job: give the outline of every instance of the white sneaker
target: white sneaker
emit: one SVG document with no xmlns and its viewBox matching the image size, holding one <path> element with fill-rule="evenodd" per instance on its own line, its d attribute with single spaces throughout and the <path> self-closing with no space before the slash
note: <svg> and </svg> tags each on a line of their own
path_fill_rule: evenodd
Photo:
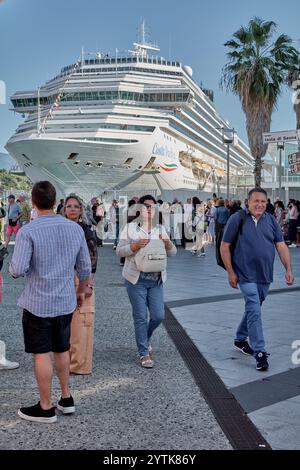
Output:
<svg viewBox="0 0 300 470">
<path fill-rule="evenodd" d="M 289 248 L 295 248 L 298 246 L 294 243 L 293 243 L 289 245 Z"/>
<path fill-rule="evenodd" d="M 200 257 L 205 257 L 205 252 L 201 252 L 201 253 L 196 256 Z"/>
<path fill-rule="evenodd" d="M 6 370 L 15 369 L 19 367 L 19 363 L 10 361 L 2 357 L 0 360 L 0 370 Z"/>
</svg>

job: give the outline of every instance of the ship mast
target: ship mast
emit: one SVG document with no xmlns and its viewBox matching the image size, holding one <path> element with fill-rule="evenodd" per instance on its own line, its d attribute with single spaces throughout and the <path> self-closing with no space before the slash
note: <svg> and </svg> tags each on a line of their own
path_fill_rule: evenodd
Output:
<svg viewBox="0 0 300 470">
<path fill-rule="evenodd" d="M 133 43 L 134 47 L 134 53 L 138 56 L 143 57 L 147 57 L 147 53 L 148 51 L 159 52 L 160 48 L 156 44 L 152 43 L 149 42 L 148 37 L 145 21 L 146 20 L 142 19 L 139 27 L 138 34 L 138 42 Z"/>
</svg>

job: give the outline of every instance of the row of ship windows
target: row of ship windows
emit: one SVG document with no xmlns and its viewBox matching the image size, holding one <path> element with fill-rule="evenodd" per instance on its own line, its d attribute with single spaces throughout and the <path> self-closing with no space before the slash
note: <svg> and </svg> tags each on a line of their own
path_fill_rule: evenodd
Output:
<svg viewBox="0 0 300 470">
<path fill-rule="evenodd" d="M 198 112 L 201 114 L 203 113 L 203 107 L 205 110 L 210 115 L 206 117 L 212 122 L 213 125 L 215 125 L 215 121 L 213 121 L 213 119 L 209 117 L 212 113 L 212 109 L 205 103 L 204 98 L 201 102 L 200 99 L 197 97 L 195 97 L 195 101 L 200 104 L 199 105 L 194 103 L 194 105 Z"/>
<path fill-rule="evenodd" d="M 121 91 L 105 91 L 101 92 L 90 92 L 70 93 L 63 96 L 62 101 L 81 101 L 110 100 L 119 99 L 136 101 L 147 102 L 172 102 L 185 101 L 189 98 L 189 93 L 144 93 Z"/>
<path fill-rule="evenodd" d="M 205 130 L 198 128 L 200 127 L 187 119 L 183 116 L 181 116 L 180 119 L 186 125 L 194 130 L 199 133 L 200 131 L 203 135 L 203 136 L 211 140 L 215 145 L 219 147 L 222 146 L 222 141 L 220 136 L 216 134 L 217 130 L 215 129 L 209 128 L 209 126 L 203 122 L 201 122 L 201 124 L 205 129 Z"/>
<path fill-rule="evenodd" d="M 214 144 L 219 147 L 221 146 L 222 148 L 222 143 L 221 138 L 219 134 L 215 135 L 216 131 L 216 129 L 214 128 L 210 128 L 206 123 L 201 120 L 201 124 L 206 130 L 210 132 L 210 134 L 209 134 L 205 131 L 199 129 L 199 127 L 194 124 L 186 119 L 182 116 L 181 115 L 180 120 L 183 122 L 188 126 L 197 132 L 203 132 L 204 136 L 206 136 L 208 139 L 213 140 Z M 186 113 L 192 117 L 193 117 L 192 113 L 191 113 L 186 110 L 185 111 Z M 213 132 L 213 138 L 211 135 Z M 246 149 L 246 147 L 244 144 L 244 148 Z"/>
<path fill-rule="evenodd" d="M 90 161 L 82 162 L 78 160 L 79 154 L 75 152 L 72 152 L 67 159 L 73 161 L 73 165 L 77 166 L 81 164 L 82 164 L 87 167 L 91 167 L 93 166 L 97 168 L 101 168 L 103 166 L 103 162 L 98 162 Z M 129 157 L 131 158 L 127 158 L 124 162 L 123 165 L 128 169 L 130 168 L 133 161 L 133 158 Z M 113 165 L 114 168 L 119 168 L 119 165 Z M 138 167 L 138 169 L 142 169 L 142 165 Z"/>
<path fill-rule="evenodd" d="M 183 179 L 183 182 L 186 184 L 190 184 L 196 186 L 199 184 L 195 181 L 191 180 Z"/>
<path fill-rule="evenodd" d="M 89 111 L 82 113 L 81 109 L 75 113 L 67 112 L 69 113 L 53 113 L 52 116 L 57 120 L 63 120 L 72 118 L 73 116 L 78 117 L 78 114 L 81 114 L 81 119 L 94 119 L 94 117 L 100 117 L 98 112 L 93 112 Z M 147 115 L 141 114 L 142 115 L 135 114 L 121 113 L 110 111 L 109 116 L 122 116 L 128 118 L 128 117 L 139 118 L 145 118 L 153 120 L 160 120 L 163 118 L 160 116 Z M 36 123 L 36 116 L 33 112 L 29 114 L 30 117 L 26 119 L 26 124 L 32 123 Z M 102 116 L 103 118 L 107 117 L 109 113 L 103 113 Z"/>
<path fill-rule="evenodd" d="M 135 139 L 130 139 L 110 138 L 103 138 L 97 137 L 99 138 L 93 137 L 86 138 L 78 137 L 72 137 L 72 140 L 77 140 L 90 142 L 89 141 L 101 142 L 110 143 L 138 143 L 139 141 Z M 65 139 L 65 137 L 60 137 L 61 139 Z"/>
<path fill-rule="evenodd" d="M 224 158 L 224 155 L 220 152 L 222 151 L 217 151 L 214 149 L 213 149 L 199 137 L 192 132 L 175 123 L 171 122 L 170 125 L 173 128 L 180 132 L 180 133 L 185 135 L 194 141 L 201 144 L 203 146 L 209 150 L 212 151 L 219 156 L 223 158 Z"/>
<path fill-rule="evenodd" d="M 147 132 L 152 133 L 156 127 L 152 126 L 132 125 L 124 124 L 109 124 L 105 123 L 101 124 L 97 123 L 88 125 L 89 124 L 56 124 L 52 125 L 51 121 L 49 121 L 45 129 L 53 129 L 57 128 L 62 129 L 79 129 L 77 128 L 84 129 L 88 128 L 93 129 L 93 128 L 102 129 L 112 129 L 117 130 L 136 131 Z M 36 128 L 36 126 L 32 127 L 22 128 L 18 129 L 16 133 L 18 134 L 23 133 Z"/>
<path fill-rule="evenodd" d="M 97 101 L 124 100 L 146 102 L 183 102 L 187 101 L 189 97 L 189 93 L 144 93 L 121 91 L 98 91 L 94 92 L 63 93 L 60 101 Z M 16 107 L 26 107 L 37 106 L 37 98 L 23 98 L 21 99 L 13 99 L 12 104 Z M 58 96 L 53 96 L 49 97 L 40 97 L 40 105 L 49 105 L 54 103 L 57 97 Z"/>
<path fill-rule="evenodd" d="M 212 125 L 210 127 L 205 121 L 202 116 L 203 115 L 196 115 L 190 110 L 186 108 L 184 111 L 185 115 L 186 114 L 194 120 L 198 121 L 200 125 L 210 132 L 216 134 L 216 137 L 220 137 L 218 133 L 215 131 L 217 131 L 216 127 L 216 123 L 214 122 L 210 119 L 205 116 L 205 119 L 209 121 Z M 182 114 L 180 117 L 181 121 L 182 120 L 192 127 L 193 127 L 189 120 L 187 120 Z"/>
<path fill-rule="evenodd" d="M 84 60 L 84 65 L 102 64 L 129 63 L 142 63 L 140 62 L 146 63 L 162 65 L 176 66 L 180 67 L 180 63 L 175 61 L 169 61 L 162 58 L 156 57 L 150 57 L 152 58 L 145 57 L 141 58 L 133 57 L 105 57 L 107 58 L 92 59 Z M 76 64 L 72 64 L 63 68 L 62 72 L 70 71 L 70 70 L 74 69 Z"/>
<path fill-rule="evenodd" d="M 109 67 L 105 68 L 84 68 L 83 70 L 79 69 L 74 70 L 71 74 L 74 73 L 82 74 L 97 73 L 97 74 L 101 73 L 132 72 L 130 71 L 152 74 L 168 75 L 177 76 L 181 76 L 184 74 L 181 72 L 177 72 L 169 70 L 162 70 L 152 69 L 137 67 Z M 59 74 L 54 77 L 50 82 L 59 78 L 70 75 L 70 71 Z"/>
<path fill-rule="evenodd" d="M 203 101 L 201 103 L 200 102 L 198 98 L 195 98 L 195 100 L 199 105 L 194 103 L 194 106 L 197 111 L 201 114 L 202 114 L 203 110 L 201 109 L 204 108 L 211 116 L 211 112 L 212 112 L 208 105 Z M 239 145 L 247 152 L 249 152 L 249 149 L 246 144 L 245 144 L 239 140 Z M 210 116 L 206 115 L 206 120 L 207 120 L 215 127 L 216 127 L 216 123 Z M 186 110 L 184 111 L 192 117 L 193 117 L 192 113 Z M 221 123 L 219 127 L 223 127 Z M 203 124 L 204 126 L 208 128 L 204 123 Z M 200 106 L 200 104 L 201 104 L 202 108 Z"/>
</svg>

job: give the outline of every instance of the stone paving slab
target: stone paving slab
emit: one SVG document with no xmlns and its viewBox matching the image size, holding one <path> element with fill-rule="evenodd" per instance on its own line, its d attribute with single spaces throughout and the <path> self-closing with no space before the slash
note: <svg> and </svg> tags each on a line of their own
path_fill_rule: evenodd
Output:
<svg viewBox="0 0 300 470">
<path fill-rule="evenodd" d="M 300 442 L 299 437 L 300 433 L 299 410 L 299 396 L 297 400 L 291 399 L 266 407 L 261 410 L 255 411 L 249 414 L 250 418 L 261 431 L 271 445 L 273 449 L 282 450 L 300 450 Z"/>
<path fill-rule="evenodd" d="M 277 374 L 291 370 L 297 367 L 290 359 L 294 350 L 290 347 L 294 340 L 300 339 L 300 318 L 299 313 L 300 291 L 285 291 L 268 296 L 263 305 L 263 321 L 267 350 L 271 353 L 269 371 L 262 374 L 256 371 L 254 358 L 242 354 L 233 348 L 233 340 L 244 309 L 243 299 L 233 299 L 215 303 L 211 298 L 207 304 L 205 298 L 239 292 L 229 288 L 226 272 L 216 265 L 213 247 L 208 247 L 206 258 L 198 258 L 179 248 L 178 258 L 170 259 L 166 292 L 167 303 L 177 300 L 202 298 L 204 302 L 171 307 L 173 314 L 228 388 L 233 389 L 244 384 L 243 397 L 247 402 L 247 384 L 249 384 L 249 396 L 253 393 L 259 393 L 258 387 L 254 387 L 253 383 L 259 380 L 265 380 Z M 287 391 L 292 387 L 295 394 L 295 381 L 291 375 L 284 374 L 285 381 L 281 388 L 279 383 L 278 403 L 251 412 L 249 416 L 273 448 L 299 449 L 299 437 L 300 407 L 300 382 L 299 385 L 299 395 L 283 401 L 283 388 Z M 271 289 L 285 289 L 283 269 L 277 256 L 276 258 L 273 283 Z M 300 248 L 291 251 L 294 272 L 296 279 L 295 286 L 300 286 Z"/>
<path fill-rule="evenodd" d="M 56 424 L 44 425 L 23 421 L 17 415 L 17 408 L 33 404 L 37 399 L 37 388 L 34 380 L 31 356 L 24 353 L 21 326 L 21 312 L 15 305 L 22 288 L 23 280 L 13 280 L 8 277 L 6 264 L 3 271 L 4 282 L 3 303 L 0 309 L 1 338 L 7 343 L 8 359 L 20 361 L 20 368 L 12 371 L 0 371 L 0 449 L 154 449 L 158 450 L 231 449 L 230 445 L 164 328 L 160 327 L 155 335 L 154 342 L 156 367 L 152 370 L 145 370 L 140 367 L 137 360 L 130 306 L 125 289 L 122 284 L 120 263 L 110 246 L 99 250 L 100 258 L 96 281 L 97 308 L 95 334 L 94 369 L 92 376 L 71 376 L 71 386 L 77 408 L 75 416 L 60 416 Z M 59 397 L 58 381 L 55 377 L 53 384 L 53 397 Z"/>
</svg>

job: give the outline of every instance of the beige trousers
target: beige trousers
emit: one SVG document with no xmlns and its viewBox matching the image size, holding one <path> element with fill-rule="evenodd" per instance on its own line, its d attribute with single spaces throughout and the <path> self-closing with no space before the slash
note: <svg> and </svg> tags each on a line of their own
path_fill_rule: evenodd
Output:
<svg viewBox="0 0 300 470">
<path fill-rule="evenodd" d="M 71 325 L 71 336 L 70 341 L 71 345 L 70 350 L 70 372 L 81 374 L 90 374 L 92 371 L 93 345 L 94 329 L 94 321 L 95 299 L 94 294 L 91 297 L 86 299 L 80 309 L 76 309 L 73 315 Z"/>
</svg>

